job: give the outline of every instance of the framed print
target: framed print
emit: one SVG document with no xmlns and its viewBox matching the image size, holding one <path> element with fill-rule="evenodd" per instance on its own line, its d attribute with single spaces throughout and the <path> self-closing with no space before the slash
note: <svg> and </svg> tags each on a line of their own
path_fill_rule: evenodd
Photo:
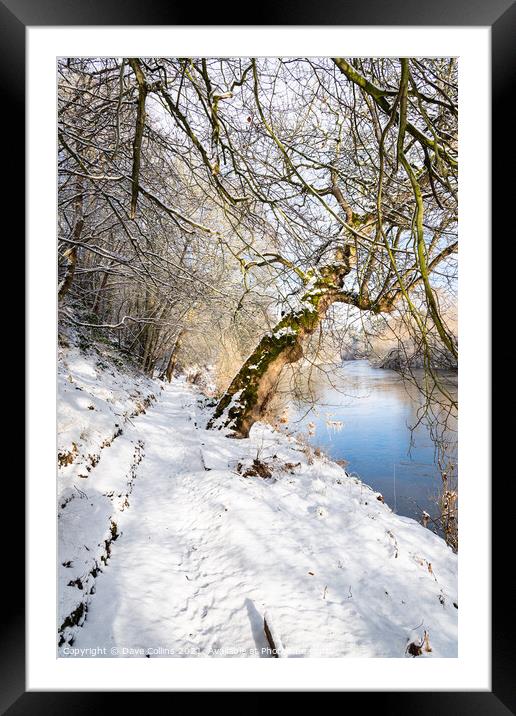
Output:
<svg viewBox="0 0 516 716">
<path fill-rule="evenodd" d="M 0 6 L 5 107 L 9 126 L 4 145 L 7 212 L 26 217 L 28 348 L 27 485 L 8 480 L 6 505 L 26 503 L 26 565 L 21 527 L 8 559 L 10 615 L 2 634 L 2 713 L 91 709 L 112 691 L 340 691 L 365 693 L 382 707 L 488 713 L 515 712 L 510 610 L 501 485 L 491 486 L 491 284 L 494 268 L 491 219 L 507 219 L 510 203 L 497 163 L 511 164 L 505 105 L 514 72 L 514 6 L 507 1 L 480 8 L 452 3 L 300 7 L 292 17 L 280 7 L 246 25 L 220 24 L 208 9 L 204 25 L 190 25 L 184 9 L 113 2 L 84 5 L 3 0 Z M 13 171 L 25 165 L 26 209 Z"/>
</svg>

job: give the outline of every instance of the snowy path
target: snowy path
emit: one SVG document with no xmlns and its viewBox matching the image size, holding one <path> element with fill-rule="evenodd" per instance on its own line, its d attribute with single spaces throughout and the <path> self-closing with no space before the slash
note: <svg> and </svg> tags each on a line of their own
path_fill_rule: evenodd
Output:
<svg viewBox="0 0 516 716">
<path fill-rule="evenodd" d="M 140 440 L 145 444 L 145 457 L 138 471 L 129 509 L 124 512 L 118 525 L 120 537 L 112 546 L 109 565 L 99 578 L 84 627 L 79 630 L 74 646 L 78 648 L 107 646 L 109 655 L 124 655 L 124 650 L 174 650 L 177 655 L 205 653 L 222 645 L 224 633 L 230 634 L 228 646 L 246 649 L 267 645 L 260 633 L 261 619 L 250 605 L 237 619 L 240 580 L 225 563 L 217 560 L 216 544 L 223 542 L 221 514 L 226 507 L 217 499 L 217 490 L 207 478 L 202 459 L 199 434 L 195 426 L 194 396 L 190 390 L 172 387 L 167 389 L 159 403 L 135 423 Z M 234 621 L 244 622 L 238 626 L 249 636 L 245 643 L 235 644 L 235 635 L 239 630 Z M 257 643 L 253 636 L 253 629 L 259 638 Z"/>
<path fill-rule="evenodd" d="M 406 657 L 408 642 L 419 642 L 428 630 L 432 651 L 421 656 L 456 656 L 457 648 L 456 557 L 440 538 L 410 519 L 397 516 L 371 490 L 330 461 L 307 455 L 298 444 L 261 425 L 245 440 L 229 440 L 221 433 L 202 429 L 203 415 L 196 416 L 198 392 L 179 379 L 162 390 L 158 401 L 124 427 L 123 435 L 102 451 L 102 459 L 80 483 L 89 499 L 75 499 L 63 511 L 59 537 L 71 552 L 91 558 L 91 545 L 103 548 L 104 543 L 92 526 L 116 521 L 116 537 L 109 546 L 109 554 L 87 595 L 72 585 L 65 588 L 67 599 L 87 596 L 87 611 L 73 628 L 73 653 L 69 643 L 61 646 L 60 655 L 94 656 L 99 646 L 104 656 L 269 656 L 263 628 L 264 614 L 288 656 L 323 656 Z M 244 476 L 238 464 L 251 465 L 256 456 L 273 468 L 273 477 Z M 109 503 L 110 510 L 122 501 L 128 473 L 131 489 L 122 509 L 110 514 L 95 507 Z M 73 541 L 87 551 L 71 550 Z"/>
</svg>

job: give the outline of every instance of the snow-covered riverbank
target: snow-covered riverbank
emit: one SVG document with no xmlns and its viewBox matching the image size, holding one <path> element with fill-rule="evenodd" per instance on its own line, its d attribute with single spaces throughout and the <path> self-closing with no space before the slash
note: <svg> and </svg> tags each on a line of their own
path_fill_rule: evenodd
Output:
<svg viewBox="0 0 516 716">
<path fill-rule="evenodd" d="M 457 655 L 457 557 L 442 540 L 410 519 L 395 515 L 370 488 L 346 474 L 342 468 L 263 425 L 255 425 L 248 440 L 230 440 L 221 432 L 204 430 L 209 414 L 199 391 L 178 378 L 169 385 L 143 378 L 114 365 L 112 356 L 70 347 L 60 350 L 58 443 L 59 447 L 58 508 L 59 552 L 59 652 L 61 656 L 270 656 L 263 622 L 265 614 L 275 642 L 283 657 L 333 656 L 408 657 L 422 643 L 422 657 L 453 657 Z"/>
</svg>

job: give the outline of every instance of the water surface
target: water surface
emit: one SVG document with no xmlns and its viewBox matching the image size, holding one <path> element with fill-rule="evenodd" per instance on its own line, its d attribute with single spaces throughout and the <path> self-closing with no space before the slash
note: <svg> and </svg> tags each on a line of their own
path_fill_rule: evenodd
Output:
<svg viewBox="0 0 516 716">
<path fill-rule="evenodd" d="M 305 403 L 294 402 L 291 412 L 291 426 L 308 432 L 310 423 L 315 424 L 315 433 L 309 437 L 311 445 L 321 447 L 327 455 L 336 460 L 347 460 L 347 473 L 353 473 L 383 495 L 385 500 L 397 513 L 419 519 L 424 509 L 433 516 L 437 515 L 435 497 L 441 485 L 441 476 L 437 460 L 436 449 L 428 426 L 422 423 L 414 430 L 410 430 L 417 422 L 418 410 L 423 403 L 422 395 L 416 389 L 408 387 L 396 372 L 373 367 L 365 360 L 345 362 L 332 376 L 335 387 L 328 385 L 319 387 L 317 394 L 317 406 L 310 410 Z M 456 375 L 448 374 L 442 376 L 450 392 L 457 396 Z M 455 442 L 455 434 L 447 432 L 447 438 Z"/>
</svg>

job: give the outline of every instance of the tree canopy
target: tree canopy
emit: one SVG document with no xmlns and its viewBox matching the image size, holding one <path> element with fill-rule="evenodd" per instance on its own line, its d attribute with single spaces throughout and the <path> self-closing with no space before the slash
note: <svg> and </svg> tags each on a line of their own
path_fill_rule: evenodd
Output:
<svg viewBox="0 0 516 716">
<path fill-rule="evenodd" d="M 420 357 L 426 376 L 423 388 L 429 396 L 448 395 L 435 369 L 437 356 L 453 364 L 459 356 L 453 315 L 457 283 L 457 125 L 458 113 L 457 60 L 453 58 L 155 58 L 71 58 L 59 60 L 59 202 L 60 306 L 63 318 L 109 333 L 149 371 L 166 369 L 181 337 L 181 350 L 195 361 L 201 354 L 222 365 L 229 354 L 241 357 L 227 372 L 216 417 L 244 433 L 264 410 L 282 367 L 298 360 L 307 341 L 334 315 L 336 326 L 361 324 L 369 335 L 388 331 Z M 82 310 L 70 311 L 71 301 Z"/>
</svg>

